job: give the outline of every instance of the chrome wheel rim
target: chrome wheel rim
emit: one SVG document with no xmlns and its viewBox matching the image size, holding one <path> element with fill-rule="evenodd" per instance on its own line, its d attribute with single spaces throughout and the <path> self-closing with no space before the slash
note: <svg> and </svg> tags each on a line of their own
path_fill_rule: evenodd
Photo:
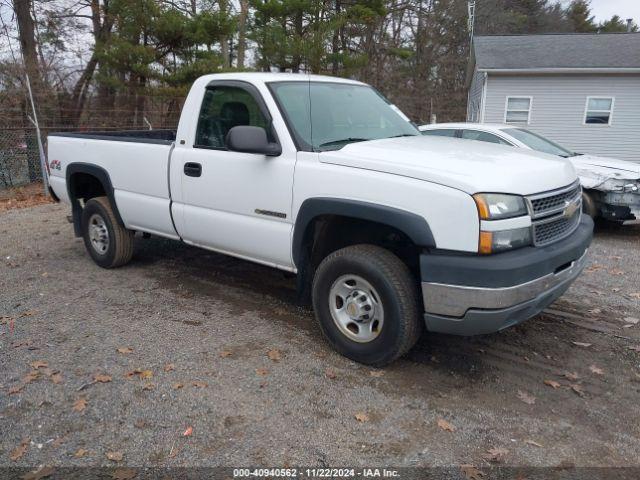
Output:
<svg viewBox="0 0 640 480">
<path fill-rule="evenodd" d="M 109 247 L 109 233 L 104 219 L 98 214 L 93 214 L 89 220 L 89 237 L 92 248 L 101 255 L 105 254 Z"/>
<path fill-rule="evenodd" d="M 384 309 L 379 295 L 373 286 L 361 277 L 354 275 L 343 275 L 336 280 L 331 287 L 329 295 L 329 308 L 335 324 L 346 337 L 358 343 L 365 343 L 373 341 L 381 333 L 384 321 Z"/>
</svg>

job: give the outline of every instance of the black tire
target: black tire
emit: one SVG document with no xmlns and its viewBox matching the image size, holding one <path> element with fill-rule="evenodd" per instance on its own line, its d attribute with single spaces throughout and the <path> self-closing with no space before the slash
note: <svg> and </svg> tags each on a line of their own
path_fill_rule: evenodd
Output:
<svg viewBox="0 0 640 480">
<path fill-rule="evenodd" d="M 322 332 L 334 349 L 345 356 L 360 363 L 379 367 L 387 365 L 408 352 L 414 346 L 422 331 L 422 320 L 420 316 L 420 301 L 417 282 L 405 264 L 396 256 L 387 250 L 373 245 L 356 245 L 341 249 L 329 255 L 321 262 L 314 275 L 312 291 L 313 307 Z M 337 280 L 348 275 L 355 275 L 369 283 L 376 291 L 384 313 L 384 320 L 377 337 L 365 343 L 355 341 L 342 332 L 332 315 L 330 303 L 334 300 L 330 294 L 332 287 Z"/>
<path fill-rule="evenodd" d="M 598 209 L 592 197 L 587 193 L 583 191 L 582 196 L 582 209 L 583 213 L 588 214 L 594 221 L 598 216 Z"/>
<path fill-rule="evenodd" d="M 128 230 L 119 224 L 114 214 L 107 196 L 103 196 L 90 199 L 85 205 L 82 214 L 82 229 L 85 246 L 89 254 L 97 265 L 104 268 L 113 268 L 121 266 L 129 262 L 133 256 L 134 235 L 132 231 Z M 100 222 L 101 219 L 108 234 L 106 245 L 104 252 L 92 243 L 90 222 Z"/>
</svg>

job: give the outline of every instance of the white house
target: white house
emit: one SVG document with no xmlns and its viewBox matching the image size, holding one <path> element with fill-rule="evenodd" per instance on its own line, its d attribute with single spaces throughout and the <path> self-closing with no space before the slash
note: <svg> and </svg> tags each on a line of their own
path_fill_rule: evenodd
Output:
<svg viewBox="0 0 640 480">
<path fill-rule="evenodd" d="M 468 72 L 468 96 L 467 121 L 485 123 L 510 123 L 524 126 L 574 151 L 640 162 L 640 33 L 618 34 L 563 34 L 474 36 Z"/>
</svg>

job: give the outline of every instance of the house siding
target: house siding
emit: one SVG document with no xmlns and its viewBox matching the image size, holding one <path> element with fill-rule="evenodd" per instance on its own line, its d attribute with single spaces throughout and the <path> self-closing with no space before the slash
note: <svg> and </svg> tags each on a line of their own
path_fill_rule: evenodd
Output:
<svg viewBox="0 0 640 480">
<path fill-rule="evenodd" d="M 485 100 L 484 123 L 504 123 L 506 97 L 511 96 L 533 96 L 530 123 L 527 128 L 548 138 L 574 151 L 640 162 L 640 75 L 525 75 L 512 76 L 489 74 L 490 79 Z M 583 125 L 587 96 L 615 97 L 615 102 L 610 125 Z"/>
<path fill-rule="evenodd" d="M 484 73 L 476 70 L 473 76 L 469 91 L 467 114 L 467 121 L 472 122 L 481 122 L 481 117 L 482 101 L 484 82 Z"/>
</svg>

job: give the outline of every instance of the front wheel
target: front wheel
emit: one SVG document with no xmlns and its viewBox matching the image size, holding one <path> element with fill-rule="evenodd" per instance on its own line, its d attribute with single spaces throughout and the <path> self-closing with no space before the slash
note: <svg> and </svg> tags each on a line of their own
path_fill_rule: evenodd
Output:
<svg viewBox="0 0 640 480">
<path fill-rule="evenodd" d="M 312 294 L 315 314 L 324 335 L 335 350 L 349 358 L 358 362 L 375 366 L 387 365 L 410 350 L 420 336 L 422 325 L 419 313 L 419 297 L 417 284 L 406 265 L 396 256 L 383 248 L 371 245 L 357 245 L 344 248 L 331 254 L 322 261 L 314 276 Z"/>
<path fill-rule="evenodd" d="M 82 214 L 82 230 L 85 247 L 95 263 L 104 268 L 113 268 L 121 266 L 129 262 L 133 254 L 134 237 L 133 232 L 121 226 L 115 217 L 108 198 L 104 196 L 90 199 L 85 205 Z"/>
</svg>

